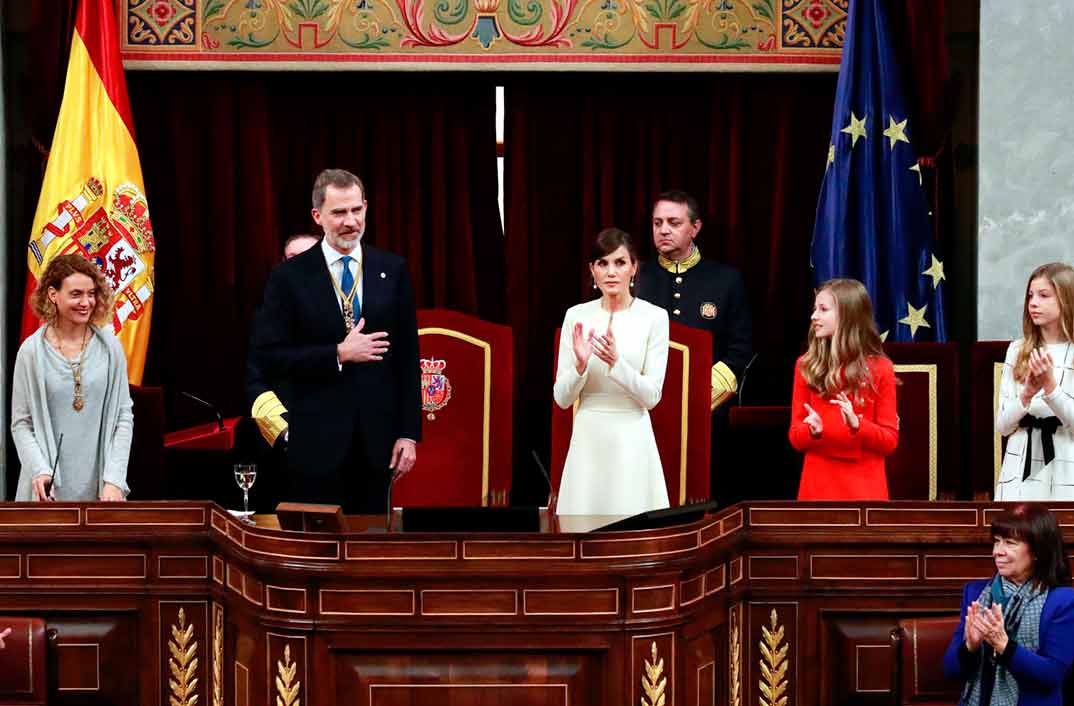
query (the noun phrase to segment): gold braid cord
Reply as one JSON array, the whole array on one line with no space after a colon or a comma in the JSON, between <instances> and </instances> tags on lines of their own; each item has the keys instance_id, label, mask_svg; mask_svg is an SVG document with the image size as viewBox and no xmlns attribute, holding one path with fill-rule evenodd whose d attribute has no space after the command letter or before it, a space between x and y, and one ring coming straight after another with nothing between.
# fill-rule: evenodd
<instances>
[{"instance_id":1,"label":"gold braid cord","mask_svg":"<svg viewBox=\"0 0 1074 706\"><path fill-rule=\"evenodd\" d=\"M788 645L782 644L785 634L785 626L779 626L777 612L773 609L770 616L771 630L762 625L762 639L760 643L761 658L760 667L762 678L758 684L762 695L759 700L761 706L786 706L788 701L786 677L789 663L787 659Z\"/></svg>"},{"instance_id":2,"label":"gold braid cord","mask_svg":"<svg viewBox=\"0 0 1074 706\"><path fill-rule=\"evenodd\" d=\"M730 616L730 665L731 669L730 692L730 706L741 706L741 644L739 632L740 628L739 624L740 620L738 616L741 610L741 604L731 609Z\"/></svg>"},{"instance_id":3,"label":"gold braid cord","mask_svg":"<svg viewBox=\"0 0 1074 706\"><path fill-rule=\"evenodd\" d=\"M193 624L187 625L184 609L180 608L178 614L178 624L171 626L172 638L168 645L170 653L169 664L170 677L169 682L171 693L169 700L170 706L196 706L199 697L197 692L198 679L196 675L198 666L197 649L197 642L194 638Z\"/></svg>"},{"instance_id":4,"label":"gold braid cord","mask_svg":"<svg viewBox=\"0 0 1074 706\"><path fill-rule=\"evenodd\" d=\"M276 687L277 693L276 706L300 706L299 694L302 682L295 680L298 663L291 661L290 646L286 644L282 661L277 661L278 672L276 680Z\"/></svg>"},{"instance_id":5,"label":"gold braid cord","mask_svg":"<svg viewBox=\"0 0 1074 706\"><path fill-rule=\"evenodd\" d=\"M213 706L224 706L223 685L223 636L224 632L223 617L223 606L213 603L213 659L212 670L213 692Z\"/></svg>"},{"instance_id":6,"label":"gold braid cord","mask_svg":"<svg viewBox=\"0 0 1074 706\"><path fill-rule=\"evenodd\" d=\"M645 673L642 677L642 685L645 695L641 700L641 706L664 706L666 698L665 691L667 680L663 675L664 665L664 660L658 657L657 647L654 640L651 645L652 662L646 660L644 664Z\"/></svg>"}]
</instances>

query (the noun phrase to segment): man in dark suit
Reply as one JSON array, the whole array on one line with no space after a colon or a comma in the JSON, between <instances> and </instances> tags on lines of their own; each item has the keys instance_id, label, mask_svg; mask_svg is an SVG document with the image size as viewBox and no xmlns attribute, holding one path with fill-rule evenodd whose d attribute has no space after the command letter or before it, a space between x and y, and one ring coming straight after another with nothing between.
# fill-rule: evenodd
<instances>
[{"instance_id":1,"label":"man in dark suit","mask_svg":"<svg viewBox=\"0 0 1074 706\"><path fill-rule=\"evenodd\" d=\"M313 218L325 231L321 244L278 265L270 275L256 329L256 353L266 380L288 403L289 428L286 500L340 504L347 514L385 513L390 478L410 471L416 460L416 443L421 438L421 399L416 312L408 270L404 259L362 243L368 208L362 181L347 171L331 169L318 174L313 191Z\"/></svg>"},{"instance_id":2,"label":"man in dark suit","mask_svg":"<svg viewBox=\"0 0 1074 706\"><path fill-rule=\"evenodd\" d=\"M712 337L714 364L711 373L711 407L713 411L712 432L711 496L723 503L740 500L734 479L718 477L719 437L724 436L727 418L726 407L720 407L735 394L752 352L752 325L745 285L740 273L728 265L709 259L703 259L694 241L702 225L697 200L686 192L674 190L659 194L652 211L652 237L659 259L642 263L636 295L668 310L670 321L709 331Z\"/></svg>"}]
</instances>

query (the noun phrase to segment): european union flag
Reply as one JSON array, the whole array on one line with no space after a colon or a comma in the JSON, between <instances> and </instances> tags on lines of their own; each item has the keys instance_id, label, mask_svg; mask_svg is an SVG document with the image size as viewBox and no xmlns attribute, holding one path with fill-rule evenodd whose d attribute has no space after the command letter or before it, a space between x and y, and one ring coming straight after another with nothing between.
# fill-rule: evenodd
<instances>
[{"instance_id":1,"label":"european union flag","mask_svg":"<svg viewBox=\"0 0 1074 706\"><path fill-rule=\"evenodd\" d=\"M879 330L890 341L946 340L943 299L943 265L933 241L926 198L912 140L913 135L895 54L886 24L882 0L851 0L837 89L826 170L820 194L811 252L816 284L835 277L852 277L863 282L872 298Z\"/></svg>"}]
</instances>

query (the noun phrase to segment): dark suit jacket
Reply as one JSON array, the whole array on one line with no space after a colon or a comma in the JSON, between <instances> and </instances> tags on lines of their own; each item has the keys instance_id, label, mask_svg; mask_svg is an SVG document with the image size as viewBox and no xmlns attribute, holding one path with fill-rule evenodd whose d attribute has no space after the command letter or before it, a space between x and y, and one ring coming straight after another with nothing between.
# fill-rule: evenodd
<instances>
[{"instance_id":1,"label":"dark suit jacket","mask_svg":"<svg viewBox=\"0 0 1074 706\"><path fill-rule=\"evenodd\" d=\"M407 265L402 258L363 244L362 309L366 333L385 331L391 346L381 361L337 364L336 345L346 337L345 325L321 247L314 247L274 268L266 286L264 304L255 328L256 354L266 382L286 401L290 424L288 454L292 472L312 477L337 475L350 448L352 434L360 434L368 468L387 470L393 444L398 438L421 439L421 404L419 355L415 305Z\"/></svg>"},{"instance_id":2,"label":"dark suit jacket","mask_svg":"<svg viewBox=\"0 0 1074 706\"><path fill-rule=\"evenodd\" d=\"M635 291L637 296L667 310L671 321L706 330L712 334L713 348L713 364L722 361L732 370L739 382L752 354L752 334L751 317L744 282L738 271L724 264L702 258L698 264L679 275L667 272L654 260L642 262ZM715 314L710 318L702 317L702 307L705 303L715 305Z\"/></svg>"}]
</instances>

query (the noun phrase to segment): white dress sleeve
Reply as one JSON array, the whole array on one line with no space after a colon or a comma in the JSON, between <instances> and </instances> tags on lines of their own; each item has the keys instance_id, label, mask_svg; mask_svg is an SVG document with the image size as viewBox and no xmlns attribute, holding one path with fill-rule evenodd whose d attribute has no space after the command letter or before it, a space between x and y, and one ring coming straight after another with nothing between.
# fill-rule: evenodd
<instances>
[{"instance_id":1,"label":"white dress sleeve","mask_svg":"<svg viewBox=\"0 0 1074 706\"><path fill-rule=\"evenodd\" d=\"M569 409L578 398L588 378L589 363L581 374L576 370L572 341L574 323L569 312L565 315L561 331L556 374L553 390L553 396L556 403L562 409Z\"/></svg>"},{"instance_id":2,"label":"white dress sleeve","mask_svg":"<svg viewBox=\"0 0 1074 706\"><path fill-rule=\"evenodd\" d=\"M1061 377L1057 373L1057 384L1050 395L1046 394L1042 395L1043 400L1053 413L1068 430L1074 429L1074 397L1069 390L1074 389L1074 385L1068 385L1066 389L1058 382ZM1072 361L1068 350L1067 360L1059 361L1056 367L1067 366L1069 375Z\"/></svg>"},{"instance_id":3,"label":"white dress sleeve","mask_svg":"<svg viewBox=\"0 0 1074 706\"><path fill-rule=\"evenodd\" d=\"M1013 374L1014 368L1021 345L1021 340L1016 340L1009 345L1005 359L1001 380L999 398L999 406L996 419L996 431L1004 436L1009 436L1017 431L1019 422L1028 412L1028 408L1022 406L1019 396L1023 386L1014 379Z\"/></svg>"},{"instance_id":4,"label":"white dress sleeve","mask_svg":"<svg viewBox=\"0 0 1074 706\"><path fill-rule=\"evenodd\" d=\"M640 371L636 370L621 355L616 361L614 366L609 370L609 377L623 388L629 396L645 408L650 410L658 404L661 398L666 371L669 343L669 320L666 310L655 308L648 330L645 357Z\"/></svg>"}]
</instances>

